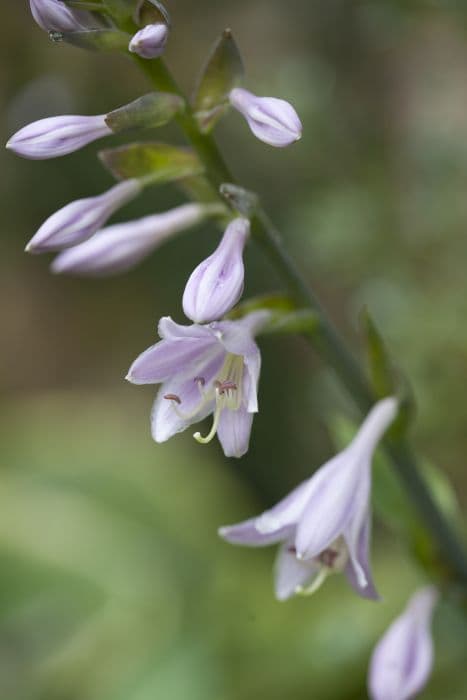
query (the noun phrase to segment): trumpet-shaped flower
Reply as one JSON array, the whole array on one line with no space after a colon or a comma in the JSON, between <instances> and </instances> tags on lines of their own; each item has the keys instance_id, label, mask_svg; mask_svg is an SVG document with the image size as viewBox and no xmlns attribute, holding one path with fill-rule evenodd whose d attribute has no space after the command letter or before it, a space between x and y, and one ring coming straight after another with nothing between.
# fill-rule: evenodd
<instances>
[{"instance_id":1,"label":"trumpet-shaped flower","mask_svg":"<svg viewBox=\"0 0 467 700\"><path fill-rule=\"evenodd\" d=\"M414 697L423 689L430 675L433 663L433 643L431 633L431 620L438 597L438 591L433 587L429 586L417 592L410 600L405 610L391 625L377 645L373 653L370 665L368 684L370 697L374 700L407 700Z\"/></svg>"},{"instance_id":2,"label":"trumpet-shaped flower","mask_svg":"<svg viewBox=\"0 0 467 700\"><path fill-rule=\"evenodd\" d=\"M276 147L285 147L300 139L302 134L302 124L294 108L284 100L271 97L259 97L242 88L235 88L230 93L229 97L231 105L245 117L253 134L263 142Z\"/></svg>"},{"instance_id":3,"label":"trumpet-shaped flower","mask_svg":"<svg viewBox=\"0 0 467 700\"><path fill-rule=\"evenodd\" d=\"M183 307L186 316L197 323L207 323L221 318L232 309L242 295L244 284L243 250L250 230L249 220L242 218L237 218L229 224L216 251L199 265L190 276L183 295Z\"/></svg>"},{"instance_id":4,"label":"trumpet-shaped flower","mask_svg":"<svg viewBox=\"0 0 467 700\"><path fill-rule=\"evenodd\" d=\"M164 53L169 35L169 30L166 24L161 23L147 25L137 32L132 38L129 45L129 51L137 54L141 57L147 59L154 59L159 57Z\"/></svg>"},{"instance_id":5,"label":"trumpet-shaped flower","mask_svg":"<svg viewBox=\"0 0 467 700\"><path fill-rule=\"evenodd\" d=\"M60 0L30 0L30 9L36 23L45 31L69 32L82 31L87 29L93 26L92 16L88 12L82 11L78 11L69 7Z\"/></svg>"},{"instance_id":6,"label":"trumpet-shaped flower","mask_svg":"<svg viewBox=\"0 0 467 700\"><path fill-rule=\"evenodd\" d=\"M248 449L253 417L258 410L257 391L261 362L260 352L253 338L271 318L269 312L259 311L250 314L238 321L226 321L204 325L181 326L168 317L161 319L158 330L161 340L138 357L130 369L127 379L134 384L161 384L152 412L152 434L157 443L164 442L177 433L213 414L213 423L207 437L195 432L194 439L203 444L209 443L217 433L226 457L241 457Z\"/></svg>"},{"instance_id":7,"label":"trumpet-shaped flower","mask_svg":"<svg viewBox=\"0 0 467 700\"><path fill-rule=\"evenodd\" d=\"M87 241L61 252L55 259L52 265L53 272L86 276L106 276L126 271L132 268L170 238L204 220L211 212L210 206L192 203L180 206L164 213L148 216L138 220L110 226L99 231Z\"/></svg>"},{"instance_id":8,"label":"trumpet-shaped flower","mask_svg":"<svg viewBox=\"0 0 467 700\"><path fill-rule=\"evenodd\" d=\"M397 414L397 401L393 398L385 398L373 407L354 439L345 449L315 472L311 478L301 484L273 508L259 516L236 525L222 527L218 533L230 543L255 547L281 543L276 563L275 588L277 599L284 600L297 593L310 593L316 590L331 573L344 571L352 587L364 598L378 599L371 574L369 560L371 468L373 453L380 439Z\"/></svg>"},{"instance_id":9,"label":"trumpet-shaped flower","mask_svg":"<svg viewBox=\"0 0 467 700\"><path fill-rule=\"evenodd\" d=\"M22 157L38 160L52 158L65 155L75 151L94 141L112 133L111 129L106 124L106 115L90 116L66 115L42 119L26 126L15 133L5 146Z\"/></svg>"},{"instance_id":10,"label":"trumpet-shaped flower","mask_svg":"<svg viewBox=\"0 0 467 700\"><path fill-rule=\"evenodd\" d=\"M130 179L119 183L101 195L75 201L67 205L49 217L39 229L27 246L26 251L34 253L40 253L58 250L78 244L94 235L114 212L137 195L143 189L140 181L136 179Z\"/></svg>"}]
</instances>

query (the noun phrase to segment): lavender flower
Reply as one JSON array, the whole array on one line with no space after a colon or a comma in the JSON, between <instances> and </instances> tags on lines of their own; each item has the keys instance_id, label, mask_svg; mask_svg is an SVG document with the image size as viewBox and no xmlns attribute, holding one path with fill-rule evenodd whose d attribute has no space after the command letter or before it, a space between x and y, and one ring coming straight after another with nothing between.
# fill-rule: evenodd
<instances>
[{"instance_id":1,"label":"lavender flower","mask_svg":"<svg viewBox=\"0 0 467 700\"><path fill-rule=\"evenodd\" d=\"M164 52L169 36L169 28L163 23L152 24L147 25L137 32L132 38L129 45L129 51L135 53L143 58L148 59L154 59L160 57Z\"/></svg>"},{"instance_id":2,"label":"lavender flower","mask_svg":"<svg viewBox=\"0 0 467 700\"><path fill-rule=\"evenodd\" d=\"M284 100L271 97L258 97L243 88L235 88L230 93L229 97L231 105L245 117L254 135L263 142L276 147L285 147L300 139L302 134L302 125L294 108Z\"/></svg>"},{"instance_id":3,"label":"lavender flower","mask_svg":"<svg viewBox=\"0 0 467 700\"><path fill-rule=\"evenodd\" d=\"M111 129L106 124L106 115L88 116L65 115L42 119L26 126L13 135L5 146L17 154L26 158L38 160L51 158L66 155L79 149L91 142L112 133Z\"/></svg>"},{"instance_id":4,"label":"lavender flower","mask_svg":"<svg viewBox=\"0 0 467 700\"><path fill-rule=\"evenodd\" d=\"M259 311L250 314L238 321L225 321L202 326L198 325L181 326L168 317L161 319L158 330L161 340L138 357L130 369L127 379L134 384L162 384L152 411L152 433L156 442L163 442L213 413L213 425L206 438L195 432L194 439L203 444L209 443L217 433L226 457L241 457L248 449L253 416L258 410L257 391L261 362L260 352L253 338L271 318L269 312Z\"/></svg>"},{"instance_id":5,"label":"lavender flower","mask_svg":"<svg viewBox=\"0 0 467 700\"><path fill-rule=\"evenodd\" d=\"M45 31L69 32L82 31L87 29L93 26L92 16L87 12L79 11L72 9L60 0L30 0L30 6L31 12L37 24Z\"/></svg>"},{"instance_id":6,"label":"lavender flower","mask_svg":"<svg viewBox=\"0 0 467 700\"><path fill-rule=\"evenodd\" d=\"M243 250L250 230L249 220L242 218L237 218L229 224L216 251L199 265L190 276L183 295L183 306L186 316L197 323L207 323L221 318L226 313L232 309L242 295L244 284Z\"/></svg>"},{"instance_id":7,"label":"lavender flower","mask_svg":"<svg viewBox=\"0 0 467 700\"><path fill-rule=\"evenodd\" d=\"M55 273L66 273L78 275L99 276L111 275L131 269L168 239L203 220L212 211L208 205L196 204L187 204L163 213L145 217L141 219L104 228L86 241L60 253L53 262L52 269Z\"/></svg>"},{"instance_id":8,"label":"lavender flower","mask_svg":"<svg viewBox=\"0 0 467 700\"><path fill-rule=\"evenodd\" d=\"M387 398L374 405L351 444L315 472L311 478L300 485L273 508L259 516L236 525L222 527L218 534L231 543L254 547L282 543L276 561L275 584L276 598L284 600L297 593L312 593L321 585L330 573L344 571L352 587L364 598L378 599L371 574L369 560L371 465L372 456L377 444L397 414L397 401L393 398Z\"/></svg>"},{"instance_id":9,"label":"lavender flower","mask_svg":"<svg viewBox=\"0 0 467 700\"><path fill-rule=\"evenodd\" d=\"M57 250L75 245L91 237L107 220L116 210L135 197L142 190L142 185L139 180L131 179L119 183L101 195L75 201L67 205L49 217L37 232L26 247L26 252L41 253Z\"/></svg>"},{"instance_id":10,"label":"lavender flower","mask_svg":"<svg viewBox=\"0 0 467 700\"><path fill-rule=\"evenodd\" d=\"M410 600L405 610L391 625L374 650L370 664L369 677L369 692L372 700L407 700L416 696L425 685L431 672L433 661L433 645L430 628L432 615L438 598L438 593L434 587L429 586L417 592Z\"/></svg>"}]
</instances>

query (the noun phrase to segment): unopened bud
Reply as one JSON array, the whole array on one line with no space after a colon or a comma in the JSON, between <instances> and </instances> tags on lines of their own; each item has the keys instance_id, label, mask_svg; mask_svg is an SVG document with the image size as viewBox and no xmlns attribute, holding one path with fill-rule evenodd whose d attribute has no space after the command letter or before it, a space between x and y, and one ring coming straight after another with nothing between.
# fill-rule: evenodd
<instances>
[{"instance_id":1,"label":"unopened bud","mask_svg":"<svg viewBox=\"0 0 467 700\"><path fill-rule=\"evenodd\" d=\"M300 139L302 134L302 125L294 108L284 100L271 97L258 97L243 88L235 88L230 93L229 97L231 105L245 117L254 135L263 142L276 147L285 147Z\"/></svg>"},{"instance_id":2,"label":"unopened bud","mask_svg":"<svg viewBox=\"0 0 467 700\"><path fill-rule=\"evenodd\" d=\"M244 283L243 251L250 229L249 221L244 218L237 218L229 224L219 245L215 252L198 266L191 275L186 286L183 297L183 306L186 316L197 323L208 323L220 319L233 308L242 295Z\"/></svg>"},{"instance_id":3,"label":"unopened bud","mask_svg":"<svg viewBox=\"0 0 467 700\"><path fill-rule=\"evenodd\" d=\"M168 40L169 30L166 24L161 23L147 25L137 32L130 41L129 48L130 52L136 53L141 57L147 59L154 59L160 57L164 52Z\"/></svg>"},{"instance_id":4,"label":"unopened bud","mask_svg":"<svg viewBox=\"0 0 467 700\"><path fill-rule=\"evenodd\" d=\"M137 195L141 191L142 185L139 180L133 179L124 181L116 185L102 195L74 201L53 214L39 229L26 248L26 252L41 253L69 247L88 239L101 228L114 212Z\"/></svg>"},{"instance_id":5,"label":"unopened bud","mask_svg":"<svg viewBox=\"0 0 467 700\"><path fill-rule=\"evenodd\" d=\"M88 12L75 10L69 7L60 0L29 0L31 12L37 24L44 30L50 32L68 32L83 31L95 25L92 16Z\"/></svg>"}]
</instances>

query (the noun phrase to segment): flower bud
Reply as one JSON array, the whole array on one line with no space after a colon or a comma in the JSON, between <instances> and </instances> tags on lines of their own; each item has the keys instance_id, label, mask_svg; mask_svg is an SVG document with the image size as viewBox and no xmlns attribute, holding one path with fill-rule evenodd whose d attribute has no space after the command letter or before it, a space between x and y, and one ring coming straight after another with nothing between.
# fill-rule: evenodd
<instances>
[{"instance_id":1,"label":"flower bud","mask_svg":"<svg viewBox=\"0 0 467 700\"><path fill-rule=\"evenodd\" d=\"M30 6L31 12L37 24L45 31L68 32L83 31L95 25L89 12L77 11L67 6L60 0L30 0Z\"/></svg>"},{"instance_id":2,"label":"flower bud","mask_svg":"<svg viewBox=\"0 0 467 700\"><path fill-rule=\"evenodd\" d=\"M127 271L135 266L168 239L202 221L210 212L210 206L198 204L186 204L164 213L145 217L139 220L106 227L84 242L60 253L52 263L52 272L88 276L105 276Z\"/></svg>"},{"instance_id":3,"label":"flower bud","mask_svg":"<svg viewBox=\"0 0 467 700\"><path fill-rule=\"evenodd\" d=\"M22 157L38 160L62 156L78 150L93 141L112 133L111 129L106 124L106 115L92 116L84 116L67 115L42 119L26 126L13 135L6 145L6 147Z\"/></svg>"},{"instance_id":4,"label":"flower bud","mask_svg":"<svg viewBox=\"0 0 467 700\"><path fill-rule=\"evenodd\" d=\"M243 88L235 88L230 93L229 97L231 105L245 117L254 135L263 142L276 147L285 147L300 139L302 134L302 125L294 108L284 100L271 97L258 97Z\"/></svg>"},{"instance_id":5,"label":"flower bud","mask_svg":"<svg viewBox=\"0 0 467 700\"><path fill-rule=\"evenodd\" d=\"M371 700L407 700L414 697L423 689L430 675L433 663L433 644L430 627L434 608L438 599L438 591L430 585L417 592L410 600L405 610L391 625L377 645L371 658L368 683Z\"/></svg>"},{"instance_id":6,"label":"flower bud","mask_svg":"<svg viewBox=\"0 0 467 700\"><path fill-rule=\"evenodd\" d=\"M169 28L163 23L147 25L137 32L130 41L129 48L130 52L136 53L141 57L147 59L152 59L160 57L163 53L165 49L169 34Z\"/></svg>"},{"instance_id":7,"label":"flower bud","mask_svg":"<svg viewBox=\"0 0 467 700\"><path fill-rule=\"evenodd\" d=\"M231 310L242 295L244 283L243 251L250 229L249 221L244 218L237 218L229 224L219 245L215 252L198 266L191 275L186 286L183 297L183 306L186 316L195 322L203 324L218 320Z\"/></svg>"},{"instance_id":8,"label":"flower bud","mask_svg":"<svg viewBox=\"0 0 467 700\"><path fill-rule=\"evenodd\" d=\"M140 191L142 187L141 183L135 179L123 181L101 195L75 201L62 208L46 220L26 247L26 252L41 253L69 247L88 239L99 229L116 210L135 197Z\"/></svg>"}]
</instances>

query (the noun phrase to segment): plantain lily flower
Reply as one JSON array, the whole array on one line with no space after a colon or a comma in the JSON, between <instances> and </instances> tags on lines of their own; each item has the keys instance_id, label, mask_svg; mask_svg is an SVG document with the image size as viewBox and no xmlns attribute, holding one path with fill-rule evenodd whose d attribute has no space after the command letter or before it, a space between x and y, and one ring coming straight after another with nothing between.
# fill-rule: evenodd
<instances>
[{"instance_id":1,"label":"plantain lily flower","mask_svg":"<svg viewBox=\"0 0 467 700\"><path fill-rule=\"evenodd\" d=\"M226 321L202 325L181 326L168 317L161 318L158 330L161 340L138 357L130 369L127 379L134 384L161 384L153 409L151 419L153 439L160 444L213 413L213 427L205 437L198 432L193 435L200 444L210 443L217 433L226 457L240 457L247 452L254 413L258 412L257 388L260 374L261 356L254 338L271 318L267 310L252 313L237 321Z\"/></svg>"},{"instance_id":2,"label":"plantain lily flower","mask_svg":"<svg viewBox=\"0 0 467 700\"><path fill-rule=\"evenodd\" d=\"M375 648L370 664L368 684L371 700L408 700L415 697L425 686L430 675L433 663L433 642L430 628L432 616L438 599L438 592L433 586L427 586L413 595L403 613L393 622Z\"/></svg>"},{"instance_id":3,"label":"plantain lily flower","mask_svg":"<svg viewBox=\"0 0 467 700\"><path fill-rule=\"evenodd\" d=\"M220 528L219 535L230 543L253 547L281 543L275 567L275 592L278 600L285 600L297 593L311 593L317 590L330 573L345 572L350 584L361 597L372 599L378 598L372 577L369 562L371 470L372 456L379 441L396 416L398 404L394 398L386 398L375 405L365 419L353 441L341 452L325 464L275 506L261 515L239 524Z\"/></svg>"},{"instance_id":4,"label":"plantain lily flower","mask_svg":"<svg viewBox=\"0 0 467 700\"><path fill-rule=\"evenodd\" d=\"M253 134L260 140L275 147L284 147L290 145L301 138L302 132L302 124L294 108L286 100L270 97L259 97L242 88L236 88L231 91L229 96L230 104L245 117Z\"/></svg>"}]
</instances>

